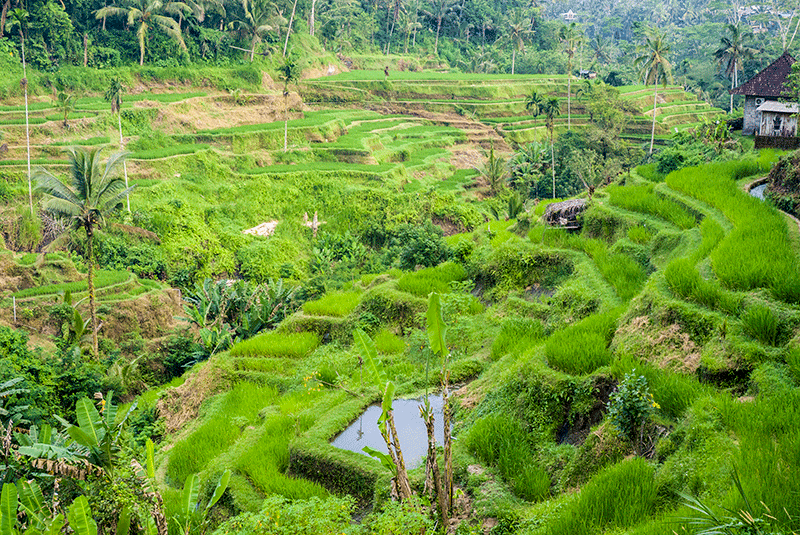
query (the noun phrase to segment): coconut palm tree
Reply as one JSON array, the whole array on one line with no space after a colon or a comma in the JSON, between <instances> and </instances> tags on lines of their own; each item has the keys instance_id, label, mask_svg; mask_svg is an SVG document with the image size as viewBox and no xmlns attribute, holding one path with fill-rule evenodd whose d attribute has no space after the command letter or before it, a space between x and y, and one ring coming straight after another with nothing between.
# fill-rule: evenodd
<instances>
[{"instance_id":1,"label":"coconut palm tree","mask_svg":"<svg viewBox=\"0 0 800 535\"><path fill-rule=\"evenodd\" d=\"M506 40L512 45L512 70L511 74L515 75L515 60L517 52L524 52L525 43L533 33L529 26L530 20L524 16L520 10L515 10L507 22L507 26L508 30L506 36Z\"/></svg>"},{"instance_id":2,"label":"coconut palm tree","mask_svg":"<svg viewBox=\"0 0 800 535\"><path fill-rule=\"evenodd\" d=\"M124 88L119 79L115 77L111 81L109 87L106 91L104 97L110 104L112 114L117 114L118 118L118 127L120 142L120 151L124 151L124 145L121 122L121 115L122 95ZM131 212L129 196L128 179L126 161L123 159L123 167L126 192L126 200L127 212Z\"/></svg>"},{"instance_id":3,"label":"coconut palm tree","mask_svg":"<svg viewBox=\"0 0 800 535\"><path fill-rule=\"evenodd\" d=\"M546 98L542 96L534 90L527 99L525 108L529 109L534 116L545 115L545 124L550 136L551 154L552 186L552 193L554 199L555 197L555 171L554 148L554 120L561 112L560 102L557 97L552 97Z\"/></svg>"},{"instance_id":4,"label":"coconut palm tree","mask_svg":"<svg viewBox=\"0 0 800 535\"><path fill-rule=\"evenodd\" d=\"M653 83L654 87L654 99L650 149L649 154L653 152L655 126L656 120L657 90L659 81L664 84L672 80L672 67L667 57L670 51L670 46L666 42L664 33L655 28L649 28L645 33L645 44L637 47L639 55L635 60L634 65L640 69L645 85Z\"/></svg>"},{"instance_id":5,"label":"coconut palm tree","mask_svg":"<svg viewBox=\"0 0 800 535\"><path fill-rule=\"evenodd\" d=\"M572 76L573 60L578 48L581 44L583 39L583 35L578 25L574 22L569 25L562 27L559 33L559 37L564 47L564 50L567 55L568 61L568 99L567 103L568 119L568 130L571 130L571 80Z\"/></svg>"},{"instance_id":6,"label":"coconut palm tree","mask_svg":"<svg viewBox=\"0 0 800 535\"><path fill-rule=\"evenodd\" d=\"M725 74L731 78L731 89L735 88L738 84L738 71L743 68L743 60L752 58L756 50L745 45L744 41L753 35L749 30L743 30L740 25L727 24L729 35L721 38L721 46L714 52L714 56L717 60L718 64L725 69ZM733 113L733 95L731 92L730 97L730 113Z\"/></svg>"},{"instance_id":7,"label":"coconut palm tree","mask_svg":"<svg viewBox=\"0 0 800 535\"><path fill-rule=\"evenodd\" d=\"M68 117L71 112L74 111L77 98L75 94L67 90L66 86L62 84L57 84L56 88L57 94L55 103L57 108L63 113L63 124L65 128L69 128L68 121Z\"/></svg>"},{"instance_id":8,"label":"coconut palm tree","mask_svg":"<svg viewBox=\"0 0 800 535\"><path fill-rule=\"evenodd\" d=\"M431 0L430 10L422 10L424 14L431 18L436 20L436 35L434 49L434 55L438 55L438 44L441 31L442 21L453 8L458 0Z\"/></svg>"},{"instance_id":9,"label":"coconut palm tree","mask_svg":"<svg viewBox=\"0 0 800 535\"><path fill-rule=\"evenodd\" d=\"M16 8L10 12L6 21L6 30L11 34L16 27L19 34L21 46L21 55L23 70L23 78L20 82L24 93L25 109L26 137L27 153L27 163L30 212L33 217L32 189L31 170L29 115L28 102L28 94L27 90L28 84L26 70L25 47L25 35L27 32L27 23L28 13L24 9Z\"/></svg>"},{"instance_id":10,"label":"coconut palm tree","mask_svg":"<svg viewBox=\"0 0 800 535\"><path fill-rule=\"evenodd\" d=\"M277 10L274 3L269 0L242 0L242 4L244 15L243 19L235 20L228 24L229 29L238 30L250 38L251 47L250 52L250 61L253 61L256 46L267 32L274 31L279 23Z\"/></svg>"},{"instance_id":11,"label":"coconut palm tree","mask_svg":"<svg viewBox=\"0 0 800 535\"><path fill-rule=\"evenodd\" d=\"M125 188L123 181L115 175L115 170L125 157L127 153L119 152L113 153L103 166L100 155L101 146L90 149L71 147L65 150L69 153L71 168L70 185L66 185L46 170L39 170L36 174L37 189L49 196L45 203L45 209L60 216L70 218L75 228L84 228L87 237L86 258L88 269L87 273L92 332L92 344L94 356L98 357L97 324L94 283L93 242L95 229L103 224L106 215L119 208L130 188Z\"/></svg>"},{"instance_id":12,"label":"coconut palm tree","mask_svg":"<svg viewBox=\"0 0 800 535\"><path fill-rule=\"evenodd\" d=\"M184 42L178 22L168 16L162 14L165 10L164 3L160 0L136 0L128 7L106 6L94 12L97 20L110 16L117 16L126 17L128 27L138 25L137 32L140 49L140 65L143 65L147 35L152 25L157 25L170 37L177 42L182 49L187 50Z\"/></svg>"}]
</instances>

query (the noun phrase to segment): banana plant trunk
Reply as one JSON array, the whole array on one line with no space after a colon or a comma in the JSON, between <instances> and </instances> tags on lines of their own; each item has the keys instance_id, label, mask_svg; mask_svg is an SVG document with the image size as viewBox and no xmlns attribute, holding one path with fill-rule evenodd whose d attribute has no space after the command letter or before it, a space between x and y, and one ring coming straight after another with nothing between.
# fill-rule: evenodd
<instances>
[{"instance_id":1,"label":"banana plant trunk","mask_svg":"<svg viewBox=\"0 0 800 535\"><path fill-rule=\"evenodd\" d=\"M435 499L438 503L439 510L443 526L447 526L449 521L449 510L447 496L444 490L440 471L436 456L437 450L436 441L434 433L434 418L433 411L424 410L420 407L426 427L428 442L428 452L426 460L426 480L425 485L427 490L433 492L436 496L431 501Z\"/></svg>"}]
</instances>

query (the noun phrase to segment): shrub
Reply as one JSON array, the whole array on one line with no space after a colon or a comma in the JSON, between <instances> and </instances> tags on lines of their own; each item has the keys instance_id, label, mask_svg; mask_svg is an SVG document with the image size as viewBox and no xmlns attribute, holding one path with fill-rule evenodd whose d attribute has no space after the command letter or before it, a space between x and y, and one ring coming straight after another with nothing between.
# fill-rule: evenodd
<instances>
[{"instance_id":1,"label":"shrub","mask_svg":"<svg viewBox=\"0 0 800 535\"><path fill-rule=\"evenodd\" d=\"M355 502L351 496L336 497L332 496L323 499L316 497L298 500L290 500L283 496L271 496L264 501L261 511L257 513L246 512L226 521L215 531L213 535L301 535L342 533L347 532L351 522L351 516Z\"/></svg>"},{"instance_id":2,"label":"shrub","mask_svg":"<svg viewBox=\"0 0 800 535\"><path fill-rule=\"evenodd\" d=\"M626 374L616 391L611 394L609 402L608 414L609 418L619 432L632 441L636 439L636 435L644 424L651 418L655 408L659 407L649 390L646 378L641 375L635 375L635 369L632 373Z\"/></svg>"}]
</instances>

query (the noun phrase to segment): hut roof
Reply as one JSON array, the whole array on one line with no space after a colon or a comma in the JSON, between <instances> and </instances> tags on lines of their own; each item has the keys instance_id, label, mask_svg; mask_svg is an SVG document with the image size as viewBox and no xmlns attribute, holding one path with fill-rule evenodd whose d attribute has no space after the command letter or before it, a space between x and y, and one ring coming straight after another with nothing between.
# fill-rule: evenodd
<instances>
[{"instance_id":1,"label":"hut roof","mask_svg":"<svg viewBox=\"0 0 800 535\"><path fill-rule=\"evenodd\" d=\"M577 216L585 210L587 206L587 199L572 199L570 200L549 204L546 209L543 218L549 224L554 224L565 225L576 220Z\"/></svg>"},{"instance_id":2,"label":"hut roof","mask_svg":"<svg viewBox=\"0 0 800 535\"><path fill-rule=\"evenodd\" d=\"M745 83L729 91L731 94L740 95L748 95L779 98L788 92L785 84L787 77L792 71L792 66L796 61L788 52L784 52L780 57Z\"/></svg>"}]
</instances>

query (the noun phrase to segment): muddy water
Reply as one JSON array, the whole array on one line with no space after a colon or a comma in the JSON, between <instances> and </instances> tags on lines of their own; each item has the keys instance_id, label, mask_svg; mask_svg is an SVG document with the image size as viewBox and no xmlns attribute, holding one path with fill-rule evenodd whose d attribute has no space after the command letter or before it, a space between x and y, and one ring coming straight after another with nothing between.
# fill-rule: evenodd
<instances>
[{"instance_id":1,"label":"muddy water","mask_svg":"<svg viewBox=\"0 0 800 535\"><path fill-rule=\"evenodd\" d=\"M401 448L406 466L409 470L419 466L427 452L427 434L424 423L420 415L419 407L423 405L423 399L397 399L393 404L395 425L400 439ZM332 446L366 455L362 450L365 446L387 453L386 445L378 429L377 422L381 414L380 404L370 406L346 429L332 441ZM430 403L435 413L435 436L438 444L442 446L443 440L442 411L442 397L438 395L430 395Z\"/></svg>"}]
</instances>

